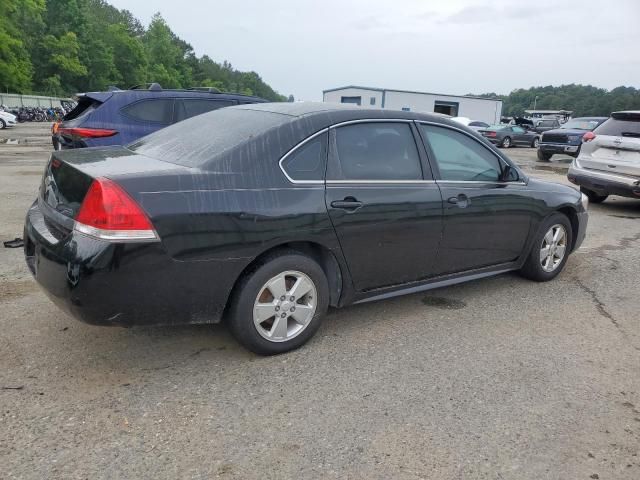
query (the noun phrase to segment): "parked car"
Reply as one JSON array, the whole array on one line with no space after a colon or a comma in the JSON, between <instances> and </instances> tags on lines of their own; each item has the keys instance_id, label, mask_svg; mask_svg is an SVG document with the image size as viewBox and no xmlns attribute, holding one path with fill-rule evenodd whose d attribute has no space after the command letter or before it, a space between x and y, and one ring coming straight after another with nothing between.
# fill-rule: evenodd
<instances>
[{"instance_id":1,"label":"parked car","mask_svg":"<svg viewBox=\"0 0 640 480\"><path fill-rule=\"evenodd\" d=\"M28 211L24 232L26 264L52 300L81 320L98 325L134 325L227 322L237 340L259 354L275 354L301 346L315 333L329 305L338 307L436 288L514 270L535 281L550 281L562 270L570 253L582 244L587 222L587 198L571 187L530 178L487 141L461 125L439 115L310 103L276 103L225 108L177 123L127 146L54 152L46 168L38 198Z\"/></svg>"},{"instance_id":2,"label":"parked car","mask_svg":"<svg viewBox=\"0 0 640 480\"><path fill-rule=\"evenodd\" d=\"M489 124L481 121L476 120L472 120L466 117L453 117L452 120L462 124L476 131L486 128L490 126Z\"/></svg>"},{"instance_id":3,"label":"parked car","mask_svg":"<svg viewBox=\"0 0 640 480\"><path fill-rule=\"evenodd\" d=\"M537 148L539 140L539 135L534 131L528 130L516 125L505 125L501 124L491 126L487 128L478 130L479 133L492 143L500 147L507 148L514 146L527 146Z\"/></svg>"},{"instance_id":4,"label":"parked car","mask_svg":"<svg viewBox=\"0 0 640 480\"><path fill-rule=\"evenodd\" d=\"M155 82L147 88L136 88L128 90L114 90L106 92L94 92L79 94L79 100L75 108L65 115L61 123L54 123L52 127L52 142L55 150L65 149L127 144L176 122L219 108L241 104L249 104L267 102L257 97L231 93L220 93L217 89L197 88L186 90L174 90L164 89Z\"/></svg>"},{"instance_id":5,"label":"parked car","mask_svg":"<svg viewBox=\"0 0 640 480\"><path fill-rule=\"evenodd\" d=\"M582 142L583 135L588 131L592 131L606 120L609 117L583 117L570 120L566 124L561 125L559 129L549 130L542 134L538 148L537 156L540 161L549 161L554 154L564 154L576 157L578 156Z\"/></svg>"},{"instance_id":6,"label":"parked car","mask_svg":"<svg viewBox=\"0 0 640 480\"><path fill-rule=\"evenodd\" d=\"M533 130L538 133L542 133L546 131L555 129L560 128L561 124L558 119L543 119L535 122L535 126L534 126Z\"/></svg>"},{"instance_id":7,"label":"parked car","mask_svg":"<svg viewBox=\"0 0 640 480\"><path fill-rule=\"evenodd\" d=\"M11 113L4 111L0 111L0 129L4 129L8 127L12 127L16 125L17 121L16 116Z\"/></svg>"},{"instance_id":8,"label":"parked car","mask_svg":"<svg viewBox=\"0 0 640 480\"><path fill-rule=\"evenodd\" d=\"M622 111L612 113L610 117L593 131L584 134L579 156L574 160L568 172L568 179L575 184L580 186L581 191L594 203L603 202L610 194L633 198L640 198L640 111Z\"/></svg>"}]
</instances>

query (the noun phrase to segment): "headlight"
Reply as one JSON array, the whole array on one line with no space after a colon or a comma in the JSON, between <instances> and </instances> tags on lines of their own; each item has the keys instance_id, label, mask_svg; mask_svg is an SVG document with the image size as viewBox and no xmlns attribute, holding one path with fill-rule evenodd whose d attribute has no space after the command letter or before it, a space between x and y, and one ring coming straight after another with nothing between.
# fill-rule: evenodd
<instances>
[{"instance_id":1,"label":"headlight","mask_svg":"<svg viewBox=\"0 0 640 480\"><path fill-rule=\"evenodd\" d=\"M585 211L588 209L589 201L588 197L583 193L581 193L581 202L583 207Z\"/></svg>"}]
</instances>

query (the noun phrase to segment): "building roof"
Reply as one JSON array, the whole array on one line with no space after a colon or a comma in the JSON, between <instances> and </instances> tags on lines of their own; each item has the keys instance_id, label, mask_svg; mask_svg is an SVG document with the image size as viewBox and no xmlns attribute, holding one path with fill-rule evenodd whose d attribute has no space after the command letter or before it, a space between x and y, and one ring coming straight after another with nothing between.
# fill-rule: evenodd
<instances>
[{"instance_id":1,"label":"building roof","mask_svg":"<svg viewBox=\"0 0 640 480\"><path fill-rule=\"evenodd\" d=\"M563 110L525 110L525 113L529 113L531 114L535 113L546 114L569 114L569 115L573 113L573 111Z\"/></svg>"},{"instance_id":2,"label":"building roof","mask_svg":"<svg viewBox=\"0 0 640 480\"><path fill-rule=\"evenodd\" d=\"M334 88L323 90L323 94L330 92L338 91L352 88L357 89L381 92L393 92L417 94L439 96L463 98L468 98L481 100L498 101L503 101L496 97L481 97L470 95L459 95L417 91L383 88L370 87L353 85L346 86Z\"/></svg>"}]
</instances>

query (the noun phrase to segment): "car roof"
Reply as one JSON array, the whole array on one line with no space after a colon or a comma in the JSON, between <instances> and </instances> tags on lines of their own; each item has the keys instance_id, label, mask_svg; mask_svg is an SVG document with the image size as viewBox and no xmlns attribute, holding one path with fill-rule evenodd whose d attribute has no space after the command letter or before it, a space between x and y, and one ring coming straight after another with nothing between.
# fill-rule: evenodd
<instances>
[{"instance_id":1,"label":"car roof","mask_svg":"<svg viewBox=\"0 0 640 480\"><path fill-rule=\"evenodd\" d=\"M146 96L154 98L167 97L198 97L221 98L239 99L251 102L257 102L262 103L268 101L260 97L230 92L219 92L190 89L163 89L159 90L141 89L135 89L123 90L117 89L104 92L100 91L81 93L75 94L79 97L86 96L92 98L108 98L114 96L124 97L130 95L140 98Z\"/></svg>"},{"instance_id":2,"label":"car roof","mask_svg":"<svg viewBox=\"0 0 640 480\"><path fill-rule=\"evenodd\" d=\"M334 117L338 116L355 120L364 118L385 119L395 119L422 120L442 122L444 120L451 121L453 125L461 125L452 121L452 117L443 114L415 112L386 109L373 108L348 104L324 102L274 102L270 103L252 104L229 107L230 108L260 111L285 115L293 117L316 117L325 116L328 114Z\"/></svg>"}]
</instances>

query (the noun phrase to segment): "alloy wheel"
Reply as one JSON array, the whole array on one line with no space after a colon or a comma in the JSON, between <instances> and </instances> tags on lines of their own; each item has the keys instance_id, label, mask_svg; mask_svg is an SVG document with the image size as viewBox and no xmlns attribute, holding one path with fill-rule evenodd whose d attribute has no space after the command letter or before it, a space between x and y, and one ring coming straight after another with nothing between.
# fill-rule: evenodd
<instances>
[{"instance_id":1,"label":"alloy wheel","mask_svg":"<svg viewBox=\"0 0 640 480\"><path fill-rule=\"evenodd\" d=\"M268 280L260 290L254 304L253 313L253 319L255 328L262 337L273 342L284 342L295 338L309 325L315 314L317 305L317 290L311 278L302 272L294 271L286 271Z\"/></svg>"},{"instance_id":2,"label":"alloy wheel","mask_svg":"<svg viewBox=\"0 0 640 480\"><path fill-rule=\"evenodd\" d=\"M540 261L542 268L545 272L552 272L557 269L564 259L566 252L567 233L565 227L560 224L554 224L548 231L543 238L540 253Z\"/></svg>"}]
</instances>

